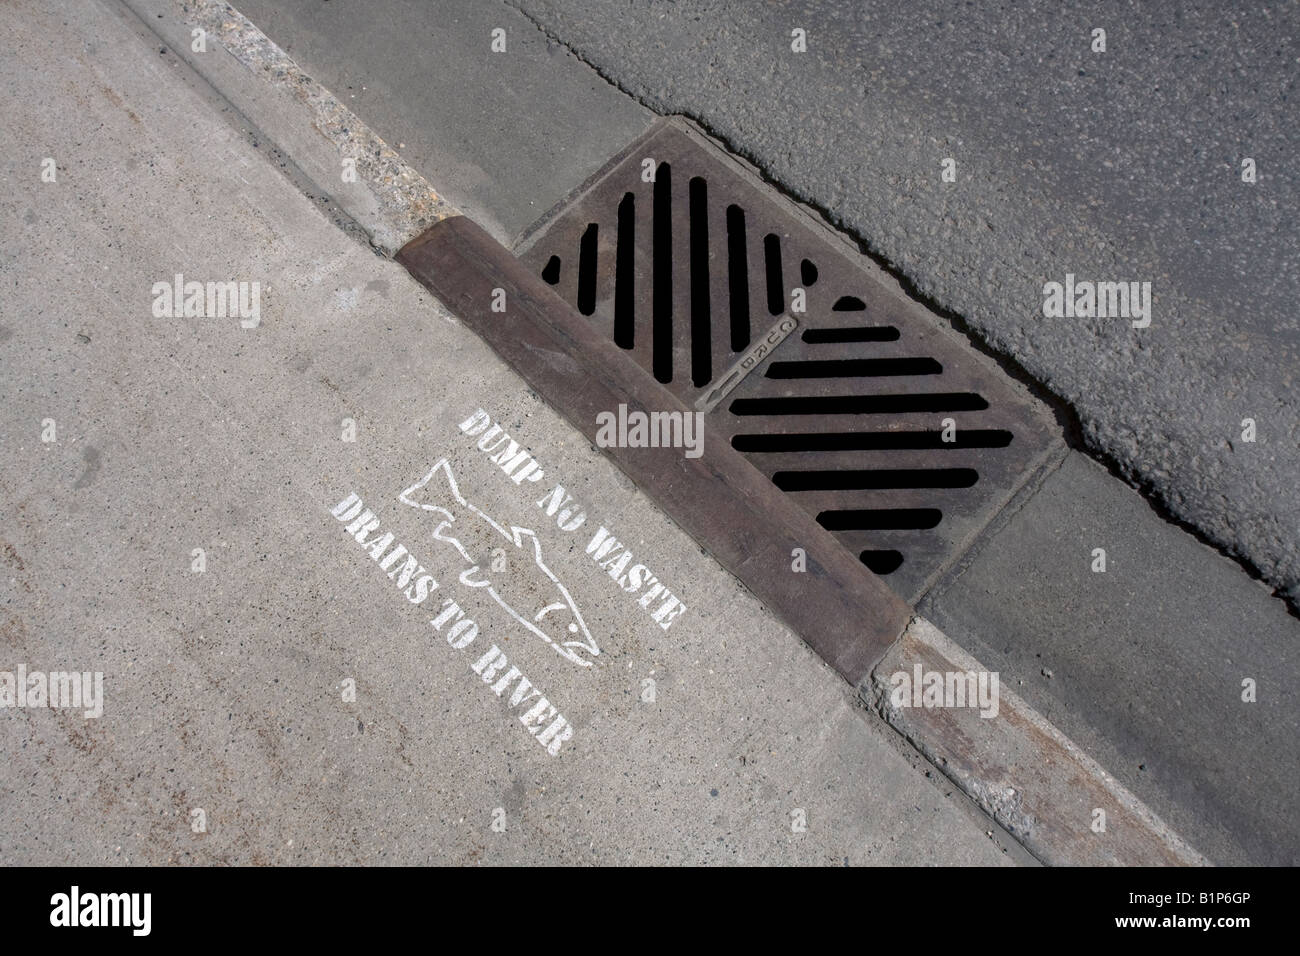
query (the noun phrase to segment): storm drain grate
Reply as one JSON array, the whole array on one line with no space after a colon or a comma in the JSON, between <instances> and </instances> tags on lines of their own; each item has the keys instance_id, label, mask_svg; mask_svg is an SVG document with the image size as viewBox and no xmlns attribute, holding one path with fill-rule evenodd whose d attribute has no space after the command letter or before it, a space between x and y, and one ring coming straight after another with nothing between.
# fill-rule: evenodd
<instances>
[{"instance_id":1,"label":"storm drain grate","mask_svg":"<svg viewBox=\"0 0 1300 956\"><path fill-rule=\"evenodd\" d=\"M835 234L763 185L753 174L679 119L658 123L527 234L517 249L521 261L684 405L706 412L705 428L714 430L899 594L914 601L1017 488L1048 449L1053 429L1045 411Z\"/></svg>"}]
</instances>

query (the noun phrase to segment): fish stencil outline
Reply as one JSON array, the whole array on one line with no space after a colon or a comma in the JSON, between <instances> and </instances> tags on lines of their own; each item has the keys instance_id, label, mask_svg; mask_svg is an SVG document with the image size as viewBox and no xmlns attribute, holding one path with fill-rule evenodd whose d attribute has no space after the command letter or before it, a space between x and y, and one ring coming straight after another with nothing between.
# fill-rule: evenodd
<instances>
[{"instance_id":1,"label":"fish stencil outline","mask_svg":"<svg viewBox=\"0 0 1300 956\"><path fill-rule=\"evenodd\" d=\"M444 457L438 460L424 477L400 494L398 499L405 505L441 515L443 519L433 531L434 539L452 545L470 566L460 573L459 580L463 586L482 589L515 620L533 634L547 643L563 657L581 667L590 667L594 662L580 656L575 648L585 650L593 656L599 655L600 651L569 591L544 562L541 543L533 530L511 524L508 529L466 499L461 493L448 459ZM537 567L554 585L562 599L545 605L529 620L502 597L491 579L484 577L474 578L482 569L458 538L446 533L457 522L457 517L449 508L412 500L411 496L425 488L440 472L444 475L446 488L457 504L484 521L517 549L528 553L525 542L532 540L531 558ZM581 634L582 639L556 640L538 626L546 616L566 611L572 618L567 627L567 634Z\"/></svg>"}]
</instances>

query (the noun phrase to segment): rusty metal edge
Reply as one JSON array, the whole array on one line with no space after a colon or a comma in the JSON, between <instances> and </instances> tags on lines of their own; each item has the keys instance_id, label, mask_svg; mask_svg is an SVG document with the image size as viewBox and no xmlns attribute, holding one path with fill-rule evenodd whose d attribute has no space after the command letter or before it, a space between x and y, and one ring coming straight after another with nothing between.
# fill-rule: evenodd
<instances>
[{"instance_id":1,"label":"rusty metal edge","mask_svg":"<svg viewBox=\"0 0 1300 956\"><path fill-rule=\"evenodd\" d=\"M724 441L705 430L703 456L691 460L675 449L603 449L613 462L690 536L747 587L848 682L857 687L902 635L913 614L911 607ZM441 221L403 247L395 258L587 438L594 441L597 412L616 410L620 404L647 411L689 411L686 406L620 351L480 227L464 216ZM802 547L807 557L807 572L792 571L792 551ZM489 311L495 289L505 290L507 312Z\"/></svg>"}]
</instances>

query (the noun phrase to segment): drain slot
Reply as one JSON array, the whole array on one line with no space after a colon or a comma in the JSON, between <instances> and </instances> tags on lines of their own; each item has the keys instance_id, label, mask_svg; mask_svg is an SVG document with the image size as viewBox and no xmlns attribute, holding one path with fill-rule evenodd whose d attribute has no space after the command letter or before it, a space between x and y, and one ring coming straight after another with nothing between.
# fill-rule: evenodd
<instances>
[{"instance_id":1,"label":"drain slot","mask_svg":"<svg viewBox=\"0 0 1300 956\"><path fill-rule=\"evenodd\" d=\"M742 352L750 346L750 334L748 254L746 243L746 228L744 210L732 203L726 210L728 245L728 289L731 342L732 353Z\"/></svg>"},{"instance_id":2,"label":"drain slot","mask_svg":"<svg viewBox=\"0 0 1300 956\"><path fill-rule=\"evenodd\" d=\"M583 235L580 246L577 308L584 315L590 316L595 310L597 262L597 248L598 226L591 222Z\"/></svg>"},{"instance_id":3,"label":"drain slot","mask_svg":"<svg viewBox=\"0 0 1300 956\"><path fill-rule=\"evenodd\" d=\"M772 232L764 236L764 250L767 293L767 305L769 313L774 316L782 314L785 306L784 284L781 257L781 238Z\"/></svg>"},{"instance_id":4,"label":"drain slot","mask_svg":"<svg viewBox=\"0 0 1300 956\"><path fill-rule=\"evenodd\" d=\"M891 326L865 326L858 327L820 328L804 330L802 337L803 341L810 344L834 344L868 342L880 342L897 341L900 337L899 329Z\"/></svg>"},{"instance_id":5,"label":"drain slot","mask_svg":"<svg viewBox=\"0 0 1300 956\"><path fill-rule=\"evenodd\" d=\"M826 396L736 399L730 405L731 414L742 416L769 415L834 415L843 414L866 415L903 414L982 410L988 408L988 403L978 395L966 393L936 393L908 395Z\"/></svg>"},{"instance_id":6,"label":"drain slot","mask_svg":"<svg viewBox=\"0 0 1300 956\"><path fill-rule=\"evenodd\" d=\"M778 471L771 477L775 485L785 491L830 490L876 490L899 489L966 488L973 486L978 480L978 474L974 469L958 468L954 469L898 469Z\"/></svg>"},{"instance_id":7,"label":"drain slot","mask_svg":"<svg viewBox=\"0 0 1300 956\"><path fill-rule=\"evenodd\" d=\"M692 382L697 388L707 385L712 379L712 356L711 309L709 275L709 249L707 209L707 185L703 178L696 176L691 179L689 185L691 322L692 366Z\"/></svg>"},{"instance_id":8,"label":"drain slot","mask_svg":"<svg viewBox=\"0 0 1300 956\"><path fill-rule=\"evenodd\" d=\"M628 191L619 203L617 219L617 237L614 314L614 342L625 350L633 350L635 343L635 195Z\"/></svg>"},{"instance_id":9,"label":"drain slot","mask_svg":"<svg viewBox=\"0 0 1300 956\"><path fill-rule=\"evenodd\" d=\"M738 434L732 437L732 447L740 451L760 453L796 453L816 451L951 450L973 448L1005 448L1011 443L1013 436L1009 431L994 429L966 429L955 432L951 441L945 441L943 431L843 432L772 434Z\"/></svg>"},{"instance_id":10,"label":"drain slot","mask_svg":"<svg viewBox=\"0 0 1300 956\"><path fill-rule=\"evenodd\" d=\"M772 362L769 366L765 376L774 379L794 379L936 375L943 373L942 365L931 358L899 358L895 359L851 359Z\"/></svg>"},{"instance_id":11,"label":"drain slot","mask_svg":"<svg viewBox=\"0 0 1300 956\"><path fill-rule=\"evenodd\" d=\"M846 531L867 530L905 530L928 529L936 527L942 519L942 512L937 509L854 509L848 510L824 511L818 514L816 519L825 529Z\"/></svg>"},{"instance_id":12,"label":"drain slot","mask_svg":"<svg viewBox=\"0 0 1300 956\"><path fill-rule=\"evenodd\" d=\"M904 560L902 553L896 550L863 550L859 556L860 561L874 573L881 576L886 576L895 572L900 568Z\"/></svg>"},{"instance_id":13,"label":"drain slot","mask_svg":"<svg viewBox=\"0 0 1300 956\"><path fill-rule=\"evenodd\" d=\"M671 166L667 163L660 163L656 171L654 188L653 259L653 324L652 328L654 377L661 383L671 382L673 375L672 349L673 345L673 287L673 241L671 211Z\"/></svg>"},{"instance_id":14,"label":"drain slot","mask_svg":"<svg viewBox=\"0 0 1300 956\"><path fill-rule=\"evenodd\" d=\"M810 260L805 258L801 260L800 267L800 274L803 285L806 289L811 287L816 283L819 273L815 264Z\"/></svg>"}]
</instances>

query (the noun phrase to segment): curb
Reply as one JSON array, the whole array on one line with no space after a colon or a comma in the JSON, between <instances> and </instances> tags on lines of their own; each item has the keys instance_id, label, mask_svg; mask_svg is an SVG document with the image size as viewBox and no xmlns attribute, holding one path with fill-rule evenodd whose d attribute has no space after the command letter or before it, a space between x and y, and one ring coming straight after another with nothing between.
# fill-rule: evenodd
<instances>
[{"instance_id":1,"label":"curb","mask_svg":"<svg viewBox=\"0 0 1300 956\"><path fill-rule=\"evenodd\" d=\"M257 129L276 131L271 140L308 178L316 193L327 196L363 230L371 245L390 258L411 238L438 221L461 213L439 195L430 183L318 81L306 74L287 54L230 4L211 0L120 0L177 55ZM205 30L205 52L192 49L194 28Z\"/></svg>"},{"instance_id":2,"label":"curb","mask_svg":"<svg viewBox=\"0 0 1300 956\"><path fill-rule=\"evenodd\" d=\"M1041 861L1050 865L1203 866L1210 863L1090 757L1012 691L999 690L997 715L985 719L975 707L898 705L893 675L924 673L987 674L982 665L924 619L917 616L858 691L865 704L908 741Z\"/></svg>"}]
</instances>

